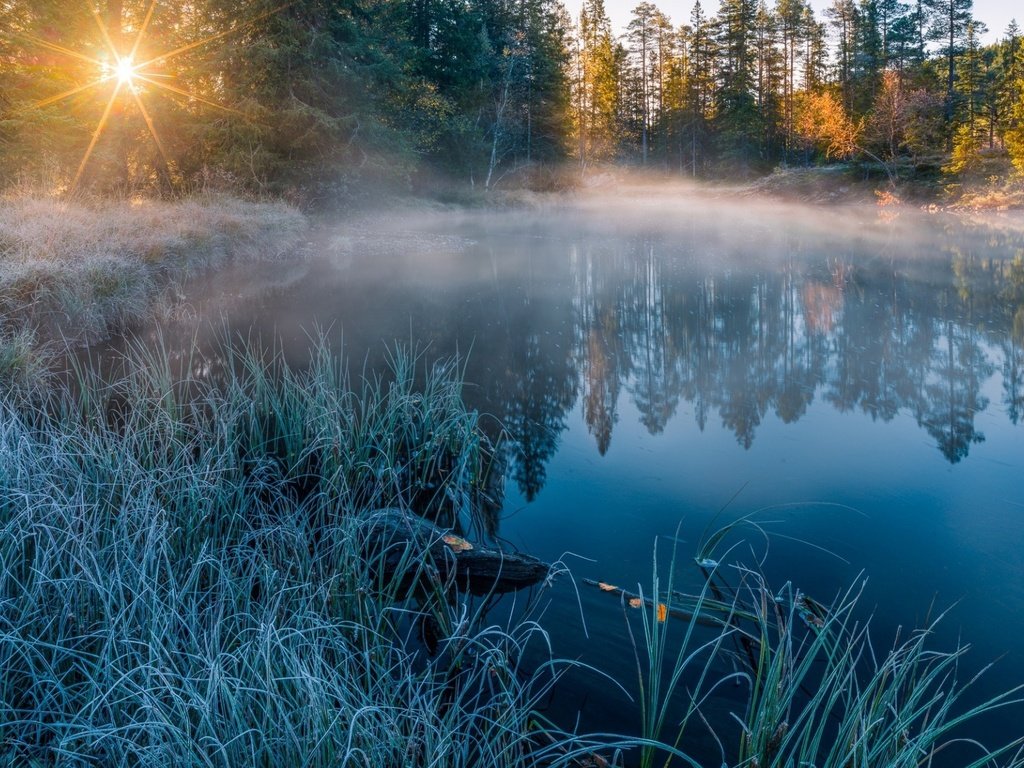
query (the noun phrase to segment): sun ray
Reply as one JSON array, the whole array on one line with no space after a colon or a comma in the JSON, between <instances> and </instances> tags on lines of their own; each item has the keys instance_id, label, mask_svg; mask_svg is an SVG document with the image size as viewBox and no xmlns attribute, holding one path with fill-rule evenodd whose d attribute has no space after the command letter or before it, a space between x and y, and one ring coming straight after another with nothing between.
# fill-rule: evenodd
<instances>
[{"instance_id":1,"label":"sun ray","mask_svg":"<svg viewBox=\"0 0 1024 768\"><path fill-rule=\"evenodd\" d=\"M180 47L171 51L163 53L138 65L140 70L158 63L164 63L169 60L190 51L236 33L248 26L282 11L295 3L293 2L286 3L271 10L262 13L237 25L231 29L220 32L203 39Z\"/></svg>"},{"instance_id":2,"label":"sun ray","mask_svg":"<svg viewBox=\"0 0 1024 768\"><path fill-rule=\"evenodd\" d=\"M90 9L96 23L100 30L102 38L107 46L110 53L113 57L115 62L121 58L118 48L112 39L105 23L97 10L90 3Z\"/></svg>"},{"instance_id":3,"label":"sun ray","mask_svg":"<svg viewBox=\"0 0 1024 768\"><path fill-rule=\"evenodd\" d=\"M132 91L133 98L138 107L146 125L161 157L165 167L169 167L170 163L168 155L156 130L155 125L140 96L137 92Z\"/></svg>"},{"instance_id":4,"label":"sun ray","mask_svg":"<svg viewBox=\"0 0 1024 768\"><path fill-rule=\"evenodd\" d=\"M130 52L126 58L133 61L137 55L141 44L147 31L156 7L157 0L153 0L150 4L143 22Z\"/></svg>"},{"instance_id":5,"label":"sun ray","mask_svg":"<svg viewBox=\"0 0 1024 768\"><path fill-rule=\"evenodd\" d=\"M153 79L149 76L140 73L136 73L133 78L184 97L233 114L244 114L238 110L204 98L192 92L179 88L168 83L163 83Z\"/></svg>"},{"instance_id":6,"label":"sun ray","mask_svg":"<svg viewBox=\"0 0 1024 768\"><path fill-rule=\"evenodd\" d=\"M64 100L83 92L99 86L109 81L110 76L103 76L103 77L81 86L74 88L53 96L34 103L29 108L42 108Z\"/></svg>"},{"instance_id":7,"label":"sun ray","mask_svg":"<svg viewBox=\"0 0 1024 768\"><path fill-rule=\"evenodd\" d=\"M29 34L21 33L14 33L13 36L17 37L46 49L71 57L75 58L98 67L102 67L104 62L77 51Z\"/></svg>"},{"instance_id":8,"label":"sun ray","mask_svg":"<svg viewBox=\"0 0 1024 768\"><path fill-rule=\"evenodd\" d=\"M119 81L114 87L102 116L93 134L89 145L69 189L75 190L83 174L89 159L105 128L114 105L120 92L122 84Z\"/></svg>"}]
</instances>

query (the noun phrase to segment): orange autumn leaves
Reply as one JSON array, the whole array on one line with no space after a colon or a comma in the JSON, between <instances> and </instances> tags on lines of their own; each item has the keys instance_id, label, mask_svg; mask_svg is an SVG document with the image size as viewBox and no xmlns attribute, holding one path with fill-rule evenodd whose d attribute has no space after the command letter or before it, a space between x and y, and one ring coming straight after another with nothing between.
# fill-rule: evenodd
<instances>
[{"instance_id":1,"label":"orange autumn leaves","mask_svg":"<svg viewBox=\"0 0 1024 768\"><path fill-rule=\"evenodd\" d=\"M443 536L443 541L453 552L458 553L473 550L473 545L463 538L452 534L447 534Z\"/></svg>"},{"instance_id":2,"label":"orange autumn leaves","mask_svg":"<svg viewBox=\"0 0 1024 768\"><path fill-rule=\"evenodd\" d=\"M668 615L668 606L663 603L657 603L657 622L666 622ZM597 585L600 590L607 592L622 592L625 594L623 590L614 585L603 582L597 582ZM629 607L636 609L640 608L644 605L644 601L641 597L629 597L628 602Z\"/></svg>"}]
</instances>

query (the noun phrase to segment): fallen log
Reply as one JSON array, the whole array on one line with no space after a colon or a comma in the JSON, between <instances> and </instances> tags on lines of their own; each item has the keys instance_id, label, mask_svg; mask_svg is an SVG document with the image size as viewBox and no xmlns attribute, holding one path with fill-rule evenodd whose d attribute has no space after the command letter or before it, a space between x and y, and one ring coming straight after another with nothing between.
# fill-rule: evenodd
<instances>
[{"instance_id":1,"label":"fallen log","mask_svg":"<svg viewBox=\"0 0 1024 768\"><path fill-rule=\"evenodd\" d=\"M451 583L474 594L505 593L529 587L546 579L551 571L551 565L533 557L474 544L410 512L387 507L364 514L361 529L363 553L378 578L390 582L397 577L406 588L427 581L442 585Z\"/></svg>"}]
</instances>

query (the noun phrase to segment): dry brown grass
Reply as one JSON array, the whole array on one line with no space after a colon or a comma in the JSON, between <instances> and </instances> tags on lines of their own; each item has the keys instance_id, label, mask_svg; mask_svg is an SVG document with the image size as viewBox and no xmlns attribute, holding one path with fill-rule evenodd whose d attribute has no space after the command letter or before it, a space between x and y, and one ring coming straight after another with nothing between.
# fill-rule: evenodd
<instances>
[{"instance_id":1,"label":"dry brown grass","mask_svg":"<svg viewBox=\"0 0 1024 768\"><path fill-rule=\"evenodd\" d=\"M131 200L115 201L71 201L21 193L0 198L0 328L40 330L43 336L59 335L77 341L92 341L149 318L165 298L169 288L202 271L230 263L272 259L294 251L307 224L298 210L281 203L254 203L228 197L206 197L174 201Z\"/></svg>"},{"instance_id":2,"label":"dry brown grass","mask_svg":"<svg viewBox=\"0 0 1024 768\"><path fill-rule=\"evenodd\" d=\"M1024 210L1024 180L1014 179L1005 183L992 183L988 185L965 190L954 205L955 209L973 211L1017 211Z\"/></svg>"}]
</instances>

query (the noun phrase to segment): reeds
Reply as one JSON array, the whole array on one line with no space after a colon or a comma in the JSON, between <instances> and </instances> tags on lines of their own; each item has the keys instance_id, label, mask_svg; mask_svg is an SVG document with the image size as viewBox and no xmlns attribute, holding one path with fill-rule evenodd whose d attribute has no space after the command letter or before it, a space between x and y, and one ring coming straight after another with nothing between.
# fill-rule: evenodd
<instances>
[{"instance_id":1,"label":"reeds","mask_svg":"<svg viewBox=\"0 0 1024 768\"><path fill-rule=\"evenodd\" d=\"M489 625L445 584L407 596L376 574L361 542L361 510L378 506L407 507L421 485L437 486L431 496L451 506L476 494L488 447L459 397L459 383L448 363L426 371L424 387L412 387L417 359L397 351L392 375L351 386L339 362L321 348L308 371L289 371L275 355L253 348L214 361L182 360L176 372L164 353L133 350L122 378L107 383L82 370L71 392L47 400L5 396L0 411L0 761L54 765L268 766L531 765L558 754L560 740L537 740L530 714L555 677L550 666L528 671L520 664L526 646L545 641L543 630L526 620L500 628ZM418 639L418 625L428 617L440 630L434 655Z\"/></svg>"},{"instance_id":2,"label":"reeds","mask_svg":"<svg viewBox=\"0 0 1024 768\"><path fill-rule=\"evenodd\" d=\"M672 589L680 566L674 548L666 581L662 581L655 552L651 598L643 601L639 637L630 629L637 660L641 722L640 762L642 766L697 764L685 752L687 743L700 736L709 736L717 746L722 766L814 766L818 768L862 768L954 765L963 768L1024 765L1024 738L1010 733L1002 743L985 745L973 737L972 727L993 711L1010 706L1022 709L1024 684L978 703L966 703L981 672L964 679L960 664L967 649L964 645L943 653L928 646L935 624L912 632L880 654L858 605L860 588L852 588L824 606L789 583L774 591L760 572L738 563L725 565L729 554L715 551L738 526L751 523L749 514L706 536L693 561L704 582L697 595L684 595ZM701 631L696 620L679 627L671 618L678 603L719 628ZM732 704L725 718L720 705L709 715L715 696Z\"/></svg>"}]
</instances>

